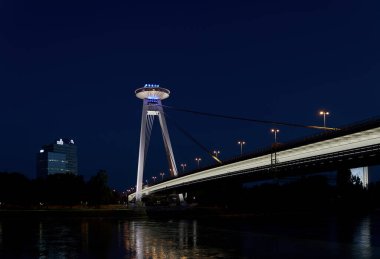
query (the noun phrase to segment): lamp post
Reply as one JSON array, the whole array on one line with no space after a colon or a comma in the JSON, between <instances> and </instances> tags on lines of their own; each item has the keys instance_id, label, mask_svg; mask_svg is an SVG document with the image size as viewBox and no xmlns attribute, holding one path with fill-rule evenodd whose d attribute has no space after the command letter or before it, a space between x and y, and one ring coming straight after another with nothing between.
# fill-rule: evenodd
<instances>
[{"instance_id":1,"label":"lamp post","mask_svg":"<svg viewBox=\"0 0 380 259\"><path fill-rule=\"evenodd\" d=\"M152 176L152 177L154 184L157 177L156 176Z\"/></svg>"},{"instance_id":2,"label":"lamp post","mask_svg":"<svg viewBox=\"0 0 380 259\"><path fill-rule=\"evenodd\" d=\"M198 169L200 165L200 161L203 159L199 158L195 158L196 163L197 161Z\"/></svg>"},{"instance_id":3,"label":"lamp post","mask_svg":"<svg viewBox=\"0 0 380 259\"><path fill-rule=\"evenodd\" d=\"M163 180L163 178L165 174L166 173L161 172L160 175L161 176L161 180Z\"/></svg>"},{"instance_id":4,"label":"lamp post","mask_svg":"<svg viewBox=\"0 0 380 259\"><path fill-rule=\"evenodd\" d=\"M279 133L279 129L273 128L275 129L271 129L271 132L274 133L274 141L275 139L274 143L277 143L277 133Z\"/></svg>"},{"instance_id":5,"label":"lamp post","mask_svg":"<svg viewBox=\"0 0 380 259\"><path fill-rule=\"evenodd\" d=\"M218 157L218 156L220 153L220 151L218 150L214 150L213 153L214 154L217 159Z\"/></svg>"},{"instance_id":6,"label":"lamp post","mask_svg":"<svg viewBox=\"0 0 380 259\"><path fill-rule=\"evenodd\" d=\"M181 165L183 173L185 171L185 167L188 165L186 163L182 163Z\"/></svg>"},{"instance_id":7,"label":"lamp post","mask_svg":"<svg viewBox=\"0 0 380 259\"><path fill-rule=\"evenodd\" d=\"M319 115L323 116L324 127L326 127L326 115L327 117L330 113L327 111L323 110L319 112Z\"/></svg>"},{"instance_id":8,"label":"lamp post","mask_svg":"<svg viewBox=\"0 0 380 259\"><path fill-rule=\"evenodd\" d=\"M243 150L243 145L247 144L246 143L245 141L238 141L237 144L240 145L241 156L242 156Z\"/></svg>"}]
</instances>

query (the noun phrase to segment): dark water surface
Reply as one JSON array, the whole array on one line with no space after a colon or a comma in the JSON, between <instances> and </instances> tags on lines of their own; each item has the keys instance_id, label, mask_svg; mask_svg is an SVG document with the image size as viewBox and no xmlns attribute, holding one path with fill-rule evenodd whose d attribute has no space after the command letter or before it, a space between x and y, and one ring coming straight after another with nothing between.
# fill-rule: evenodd
<instances>
[{"instance_id":1,"label":"dark water surface","mask_svg":"<svg viewBox=\"0 0 380 259\"><path fill-rule=\"evenodd\" d=\"M354 216L349 213L338 216L330 216L308 215L265 217L245 219L160 220L142 219L114 218L107 217L99 218L59 218L55 217L36 219L21 218L13 219L0 219L0 258L364 258L380 258L380 212L358 216Z\"/></svg>"}]
</instances>

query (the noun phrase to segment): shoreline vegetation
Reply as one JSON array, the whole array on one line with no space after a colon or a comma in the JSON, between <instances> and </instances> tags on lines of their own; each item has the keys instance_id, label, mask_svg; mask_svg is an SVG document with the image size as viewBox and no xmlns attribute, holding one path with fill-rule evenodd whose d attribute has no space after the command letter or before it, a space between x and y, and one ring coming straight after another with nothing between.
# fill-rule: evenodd
<instances>
[{"instance_id":1,"label":"shoreline vegetation","mask_svg":"<svg viewBox=\"0 0 380 259\"><path fill-rule=\"evenodd\" d=\"M144 197L142 206L128 202L127 194L122 194L108 187L106 171L100 171L86 183L80 176L69 174L52 175L45 179L29 180L17 173L0 173L0 218L59 217L143 217L170 219L182 219L199 218L205 219L250 218L281 217L285 215L307 215L338 214L347 212L358 215L380 210L380 183L376 183L369 186L363 187L362 183L358 177L351 176L350 171L346 169L338 172L336 185L329 184L327 178L323 176L314 176L302 177L297 180L284 184L274 183L269 183L246 188L239 184L234 185L229 182L210 183L206 186L188 191L183 204L179 204L179 200L175 194L163 194Z\"/></svg>"}]
</instances>

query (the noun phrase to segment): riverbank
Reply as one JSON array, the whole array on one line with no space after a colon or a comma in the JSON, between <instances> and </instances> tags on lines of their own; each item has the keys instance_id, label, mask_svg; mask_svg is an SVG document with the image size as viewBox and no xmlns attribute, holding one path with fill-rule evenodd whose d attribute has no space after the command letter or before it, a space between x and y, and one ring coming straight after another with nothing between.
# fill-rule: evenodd
<instances>
[{"instance_id":1,"label":"riverbank","mask_svg":"<svg viewBox=\"0 0 380 259\"><path fill-rule=\"evenodd\" d=\"M35 218L58 217L114 217L137 218L147 218L146 212L144 208L128 208L124 206L112 206L103 206L95 208L85 207L67 207L53 206L48 208L26 209L0 209L0 218Z\"/></svg>"},{"instance_id":2,"label":"riverbank","mask_svg":"<svg viewBox=\"0 0 380 259\"><path fill-rule=\"evenodd\" d=\"M143 218L171 220L191 219L207 219L220 220L237 219L241 220L262 219L284 218L291 217L304 217L328 215L333 215L348 214L352 216L357 215L362 215L379 210L380 209L366 210L357 210L353 208L349 210L336 210L330 209L320 210L297 210L259 211L241 211L218 207L178 206L159 206L127 207L123 205L106 205L97 207L73 207L51 206L47 208L39 208L27 209L23 208L13 209L0 209L0 218L13 218L17 219L28 218L76 218L80 217L85 218L125 218L132 219Z\"/></svg>"}]
</instances>

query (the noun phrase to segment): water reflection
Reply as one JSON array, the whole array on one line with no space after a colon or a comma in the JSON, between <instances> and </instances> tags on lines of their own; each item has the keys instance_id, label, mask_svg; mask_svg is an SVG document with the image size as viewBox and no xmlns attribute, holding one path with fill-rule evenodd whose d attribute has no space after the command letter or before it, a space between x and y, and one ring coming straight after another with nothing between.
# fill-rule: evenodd
<instances>
[{"instance_id":1,"label":"water reflection","mask_svg":"<svg viewBox=\"0 0 380 259\"><path fill-rule=\"evenodd\" d=\"M367 217L362 218L358 225L356 233L354 235L354 243L357 244L354 248L354 249L353 253L357 253L357 255L361 257L359 258L366 259L371 258L372 254L371 243L371 219L369 216L365 216Z\"/></svg>"},{"instance_id":2,"label":"water reflection","mask_svg":"<svg viewBox=\"0 0 380 259\"><path fill-rule=\"evenodd\" d=\"M197 221L184 221L166 222L155 221L149 222L140 221L126 222L124 224L124 232L123 237L125 241L125 250L130 252L135 255L137 259L150 257L155 258L167 258L190 257L197 255L199 252L197 249Z\"/></svg>"},{"instance_id":3,"label":"water reflection","mask_svg":"<svg viewBox=\"0 0 380 259\"><path fill-rule=\"evenodd\" d=\"M61 222L57 225L55 221L39 221L38 224L38 236L37 243L39 258L67 258L81 250L80 244L78 241L80 238L80 233L77 227L69 222Z\"/></svg>"},{"instance_id":4,"label":"water reflection","mask_svg":"<svg viewBox=\"0 0 380 259\"><path fill-rule=\"evenodd\" d=\"M173 221L131 220L123 218L94 218L46 219L0 220L0 258L157 258L262 258L275 257L298 258L377 258L380 254L380 234L378 230L380 226L380 216L352 217L346 215L342 218L333 217L309 219L302 221L297 220L256 222L252 221L208 221L186 220Z\"/></svg>"},{"instance_id":5,"label":"water reflection","mask_svg":"<svg viewBox=\"0 0 380 259\"><path fill-rule=\"evenodd\" d=\"M3 227L1 221L0 224L0 249L3 249Z\"/></svg>"},{"instance_id":6,"label":"water reflection","mask_svg":"<svg viewBox=\"0 0 380 259\"><path fill-rule=\"evenodd\" d=\"M44 235L43 230L43 226L42 222L39 222L38 235L38 242L39 254L40 258L43 258L44 254L46 257L46 244Z\"/></svg>"},{"instance_id":7,"label":"water reflection","mask_svg":"<svg viewBox=\"0 0 380 259\"><path fill-rule=\"evenodd\" d=\"M89 223L88 221L85 221L81 222L81 239L82 247L83 251L87 252L88 251L89 243Z\"/></svg>"}]
</instances>

